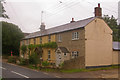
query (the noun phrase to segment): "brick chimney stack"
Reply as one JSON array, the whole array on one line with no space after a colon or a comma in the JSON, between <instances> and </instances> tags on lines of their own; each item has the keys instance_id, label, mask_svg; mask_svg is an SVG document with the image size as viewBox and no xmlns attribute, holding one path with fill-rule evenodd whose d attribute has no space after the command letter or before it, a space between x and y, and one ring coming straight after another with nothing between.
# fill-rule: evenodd
<instances>
[{"instance_id":1,"label":"brick chimney stack","mask_svg":"<svg viewBox=\"0 0 120 80\"><path fill-rule=\"evenodd\" d=\"M95 7L95 17L102 17L102 8L100 8L100 3L98 3L98 7Z\"/></svg>"},{"instance_id":2,"label":"brick chimney stack","mask_svg":"<svg viewBox=\"0 0 120 80\"><path fill-rule=\"evenodd\" d=\"M72 20L70 23L71 23L75 22L73 17Z\"/></svg>"}]
</instances>

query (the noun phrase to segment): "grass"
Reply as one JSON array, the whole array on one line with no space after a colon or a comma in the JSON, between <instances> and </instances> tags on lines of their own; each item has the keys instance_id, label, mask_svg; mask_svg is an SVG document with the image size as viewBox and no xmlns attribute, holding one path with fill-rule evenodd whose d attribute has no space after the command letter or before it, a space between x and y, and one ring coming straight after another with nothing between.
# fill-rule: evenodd
<instances>
[{"instance_id":1,"label":"grass","mask_svg":"<svg viewBox=\"0 0 120 80\"><path fill-rule=\"evenodd\" d=\"M118 67L119 66L114 66L106 67L96 68L82 69L71 69L67 70L63 69L57 69L45 68L41 68L41 69L38 67L32 66L34 65L29 65L28 67L32 69L34 69L47 72L56 72L67 73L71 73L82 72L86 72L95 71L104 70L117 69Z\"/></svg>"},{"instance_id":2,"label":"grass","mask_svg":"<svg viewBox=\"0 0 120 80\"><path fill-rule=\"evenodd\" d=\"M64 70L60 70L60 72L67 73L71 73L80 72L84 72L95 71L104 70L117 69L119 67L117 66L109 66L111 67L107 67L95 68L83 69L76 69Z\"/></svg>"}]
</instances>

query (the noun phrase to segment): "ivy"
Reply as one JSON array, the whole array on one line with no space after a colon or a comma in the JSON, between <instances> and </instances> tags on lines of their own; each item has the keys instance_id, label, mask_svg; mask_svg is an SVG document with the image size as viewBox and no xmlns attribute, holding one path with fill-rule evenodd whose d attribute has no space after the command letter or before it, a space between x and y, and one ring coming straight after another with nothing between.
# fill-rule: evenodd
<instances>
[{"instance_id":1,"label":"ivy","mask_svg":"<svg viewBox=\"0 0 120 80\"><path fill-rule=\"evenodd\" d=\"M21 50L23 54L26 53L27 49L27 46L26 45L22 45L21 48Z\"/></svg>"},{"instance_id":2,"label":"ivy","mask_svg":"<svg viewBox=\"0 0 120 80\"><path fill-rule=\"evenodd\" d=\"M48 43L35 45L32 44L28 45L28 49L31 50L32 50L38 47L43 48L57 48L57 43L55 42L50 42Z\"/></svg>"}]
</instances>

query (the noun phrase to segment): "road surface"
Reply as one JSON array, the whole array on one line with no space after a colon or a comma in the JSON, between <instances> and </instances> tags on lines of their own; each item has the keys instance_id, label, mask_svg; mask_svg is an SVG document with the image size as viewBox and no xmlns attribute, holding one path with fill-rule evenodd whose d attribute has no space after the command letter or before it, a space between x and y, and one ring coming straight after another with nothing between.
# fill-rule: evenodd
<instances>
[{"instance_id":1,"label":"road surface","mask_svg":"<svg viewBox=\"0 0 120 80\"><path fill-rule=\"evenodd\" d=\"M30 69L24 68L19 66L6 63L2 63L2 68L0 65L0 67L2 70L2 77L5 78L57 78L57 76L54 76L49 74L45 72L35 71Z\"/></svg>"}]
</instances>

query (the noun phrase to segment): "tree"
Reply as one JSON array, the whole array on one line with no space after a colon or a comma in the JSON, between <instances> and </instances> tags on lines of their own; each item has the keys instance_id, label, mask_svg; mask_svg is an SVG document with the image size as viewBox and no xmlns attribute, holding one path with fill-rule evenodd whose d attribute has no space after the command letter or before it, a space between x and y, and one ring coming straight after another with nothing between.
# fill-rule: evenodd
<instances>
[{"instance_id":1,"label":"tree","mask_svg":"<svg viewBox=\"0 0 120 80\"><path fill-rule=\"evenodd\" d=\"M0 17L7 18L9 19L9 16L5 13L6 11L4 8L3 3L6 3L4 2L6 1L2 0L0 2Z\"/></svg>"},{"instance_id":2,"label":"tree","mask_svg":"<svg viewBox=\"0 0 120 80\"><path fill-rule=\"evenodd\" d=\"M22 32L18 27L17 25L11 23L5 22L4 21L0 23L2 23L2 52L3 54L7 54L10 55L11 50L13 53L13 55L19 55L20 41L24 36Z\"/></svg>"},{"instance_id":3,"label":"tree","mask_svg":"<svg viewBox=\"0 0 120 80\"><path fill-rule=\"evenodd\" d=\"M120 39L118 33L119 35L118 31L119 33L119 29L117 23L117 19L114 19L116 18L112 15L110 18L108 15L104 15L103 20L104 18L104 20L113 31L113 41L119 41Z\"/></svg>"}]
</instances>

